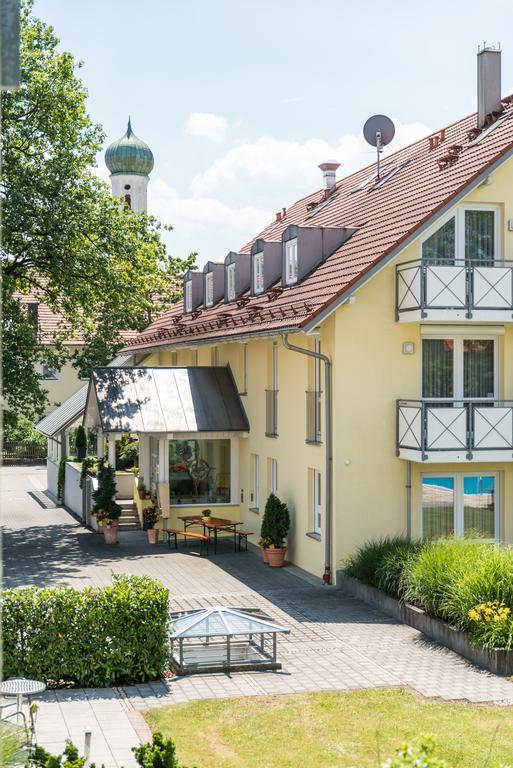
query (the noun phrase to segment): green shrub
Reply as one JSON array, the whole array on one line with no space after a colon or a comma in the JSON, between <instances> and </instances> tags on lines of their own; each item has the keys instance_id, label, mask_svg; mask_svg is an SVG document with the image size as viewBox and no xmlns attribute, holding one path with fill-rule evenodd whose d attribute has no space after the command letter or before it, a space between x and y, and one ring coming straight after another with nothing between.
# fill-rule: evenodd
<instances>
[{"instance_id":1,"label":"green shrub","mask_svg":"<svg viewBox=\"0 0 513 768\"><path fill-rule=\"evenodd\" d=\"M270 546L282 548L290 528L290 515L287 505L280 500L275 494L271 493L268 498L265 507L261 528L261 538L269 540L271 542Z\"/></svg>"},{"instance_id":2,"label":"green shrub","mask_svg":"<svg viewBox=\"0 0 513 768\"><path fill-rule=\"evenodd\" d=\"M93 492L92 497L94 503L92 513L96 516L98 523L102 522L109 525L111 521L116 520L121 516L122 509L120 505L115 502L116 489L115 474L114 469L108 464L100 464L98 468L98 486L97 490Z\"/></svg>"},{"instance_id":3,"label":"green shrub","mask_svg":"<svg viewBox=\"0 0 513 768\"><path fill-rule=\"evenodd\" d=\"M401 597L404 591L403 582L403 574L405 567L412 557L417 554L421 546L419 542L412 542L398 539L394 547L390 549L386 549L376 569L375 576L378 588L391 595L397 597Z\"/></svg>"},{"instance_id":4,"label":"green shrub","mask_svg":"<svg viewBox=\"0 0 513 768\"><path fill-rule=\"evenodd\" d=\"M161 675L168 662L168 591L158 582L148 577L114 575L111 587L88 587L81 591L68 587L39 588L35 587L5 590L2 596L3 642L3 672L5 677L22 676L83 686L107 686L117 683L154 679Z\"/></svg>"},{"instance_id":5,"label":"green shrub","mask_svg":"<svg viewBox=\"0 0 513 768\"><path fill-rule=\"evenodd\" d=\"M173 740L169 738L164 739L162 735L158 732L153 735L152 743L148 743L132 748L137 762L143 768L180 768L176 755L176 749Z\"/></svg>"},{"instance_id":6,"label":"green shrub","mask_svg":"<svg viewBox=\"0 0 513 768\"><path fill-rule=\"evenodd\" d=\"M388 759L382 764L382 768L451 768L445 760L439 759L434 756L434 745L430 739L425 739L423 743L419 746L405 745L398 749L394 757Z\"/></svg>"},{"instance_id":7,"label":"green shrub","mask_svg":"<svg viewBox=\"0 0 513 768\"><path fill-rule=\"evenodd\" d=\"M391 556L395 553L400 551L402 553L411 549L413 550L417 545L413 544L403 537L384 537L376 540L372 540L367 542L357 550L355 554L349 557L345 565L345 569L346 574L378 588L384 588L380 585L386 582L385 573L380 570L382 564L386 557Z\"/></svg>"},{"instance_id":8,"label":"green shrub","mask_svg":"<svg viewBox=\"0 0 513 768\"><path fill-rule=\"evenodd\" d=\"M79 425L76 430L75 443L75 451L76 455L79 460L83 460L86 456L88 444L87 435L85 428L81 425Z\"/></svg>"}]
</instances>

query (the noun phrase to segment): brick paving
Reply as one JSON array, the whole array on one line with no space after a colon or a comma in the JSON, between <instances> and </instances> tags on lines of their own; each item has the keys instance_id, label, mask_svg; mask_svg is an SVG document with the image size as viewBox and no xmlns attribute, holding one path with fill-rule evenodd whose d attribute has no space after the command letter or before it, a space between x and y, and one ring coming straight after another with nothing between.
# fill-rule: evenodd
<instances>
[{"instance_id":1,"label":"brick paving","mask_svg":"<svg viewBox=\"0 0 513 768\"><path fill-rule=\"evenodd\" d=\"M170 551L164 546L150 547L143 532L121 533L119 547L107 549L101 536L83 529L64 509L43 509L29 493L45 489L44 469L2 469L1 492L4 532L4 586L68 584L78 587L109 583L113 572L151 575L164 583L170 590L173 609L185 609L218 604L242 608L258 608L292 630L279 640L279 656L284 669L274 672L197 675L107 692L79 691L46 694L38 721L46 740L52 735L52 717L59 713L60 718L54 741L63 740L65 729L76 734L86 716L98 721L98 751L106 765L132 765L128 746L145 736L144 722L136 714L148 708L198 699L387 686L407 686L425 696L452 700L513 705L513 683L481 670L407 626L354 599L292 567L277 571L266 567L256 552L234 554L230 547L210 558L200 558L191 550ZM118 737L121 722L126 722L124 739ZM104 757L111 748L111 762Z\"/></svg>"}]
</instances>

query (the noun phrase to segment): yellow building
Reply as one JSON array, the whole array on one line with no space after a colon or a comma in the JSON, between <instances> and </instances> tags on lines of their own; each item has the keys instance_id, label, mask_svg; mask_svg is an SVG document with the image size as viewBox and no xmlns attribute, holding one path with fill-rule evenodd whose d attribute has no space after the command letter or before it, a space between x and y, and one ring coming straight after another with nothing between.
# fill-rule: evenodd
<instances>
[{"instance_id":1,"label":"yellow building","mask_svg":"<svg viewBox=\"0 0 513 768\"><path fill-rule=\"evenodd\" d=\"M287 559L313 573L332 580L344 557L369 538L397 534L421 537L476 531L486 538L513 543L513 100L500 100L500 88L486 64L501 54L487 49L480 54L479 111L383 159L379 178L373 165L336 181L334 163L322 164L324 187L294 204L238 253L230 253L222 264L209 262L202 273L188 273L184 279L184 303L172 309L124 348L132 356L133 370L230 366L236 385L225 397L242 404L250 428L217 433L193 428L147 427L136 384L130 397L124 390L117 426L107 429L111 442L123 431L124 404L140 406L141 471L147 483L169 482L171 511L168 525L179 525L178 516L208 506L219 516L243 520L246 528L258 533L266 497L273 490L288 504L292 518ZM183 470L184 460L213 470L194 484ZM85 422L106 427L96 406L94 380ZM199 401L193 391L191 417L194 421Z\"/></svg>"}]
</instances>

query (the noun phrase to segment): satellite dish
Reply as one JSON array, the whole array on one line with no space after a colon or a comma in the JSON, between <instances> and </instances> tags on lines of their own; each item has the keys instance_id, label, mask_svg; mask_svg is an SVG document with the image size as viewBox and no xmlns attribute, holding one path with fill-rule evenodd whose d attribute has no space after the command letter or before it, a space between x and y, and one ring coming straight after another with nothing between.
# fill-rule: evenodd
<instances>
[{"instance_id":1,"label":"satellite dish","mask_svg":"<svg viewBox=\"0 0 513 768\"><path fill-rule=\"evenodd\" d=\"M395 126L391 119L384 115L374 115L367 120L364 126L363 131L365 140L372 146L385 146L393 140L395 133Z\"/></svg>"},{"instance_id":2,"label":"satellite dish","mask_svg":"<svg viewBox=\"0 0 513 768\"><path fill-rule=\"evenodd\" d=\"M377 179L380 179L380 155L384 147L393 140L395 133L395 127L391 119L384 115L377 114L369 118L364 125L363 132L365 140L372 146L377 147Z\"/></svg>"}]
</instances>

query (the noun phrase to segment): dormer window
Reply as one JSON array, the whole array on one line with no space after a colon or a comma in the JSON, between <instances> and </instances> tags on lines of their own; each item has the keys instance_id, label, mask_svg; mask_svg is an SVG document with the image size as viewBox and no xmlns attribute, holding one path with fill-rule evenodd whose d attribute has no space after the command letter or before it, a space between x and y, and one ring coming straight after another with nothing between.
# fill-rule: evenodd
<instances>
[{"instance_id":1,"label":"dormer window","mask_svg":"<svg viewBox=\"0 0 513 768\"><path fill-rule=\"evenodd\" d=\"M264 255L263 251L253 255L253 279L254 293L259 294L263 292L265 288L264 277Z\"/></svg>"},{"instance_id":2,"label":"dormer window","mask_svg":"<svg viewBox=\"0 0 513 768\"><path fill-rule=\"evenodd\" d=\"M235 270L236 266L234 262L226 266L226 295L227 301L234 301L236 297Z\"/></svg>"},{"instance_id":3,"label":"dormer window","mask_svg":"<svg viewBox=\"0 0 513 768\"><path fill-rule=\"evenodd\" d=\"M188 313L192 312L192 281L185 281L185 312Z\"/></svg>"},{"instance_id":4,"label":"dormer window","mask_svg":"<svg viewBox=\"0 0 513 768\"><path fill-rule=\"evenodd\" d=\"M289 240L285 243L285 279L286 285L291 285L296 283L298 279L298 259L297 238Z\"/></svg>"},{"instance_id":5,"label":"dormer window","mask_svg":"<svg viewBox=\"0 0 513 768\"><path fill-rule=\"evenodd\" d=\"M214 277L212 272L205 273L205 307L211 307L214 302Z\"/></svg>"}]
</instances>

